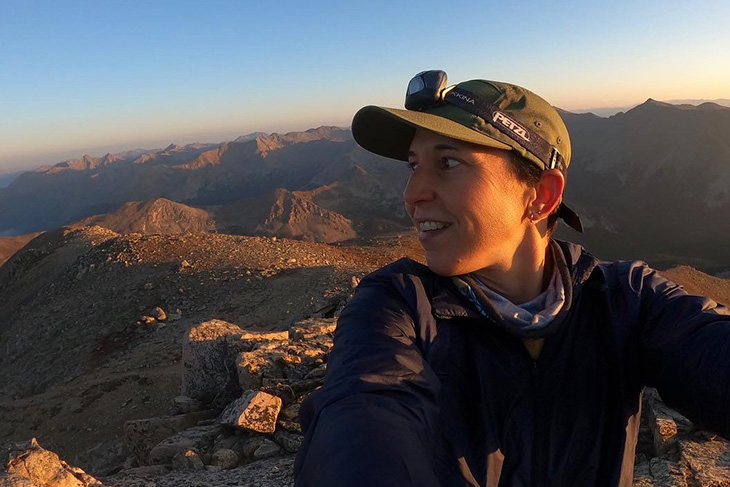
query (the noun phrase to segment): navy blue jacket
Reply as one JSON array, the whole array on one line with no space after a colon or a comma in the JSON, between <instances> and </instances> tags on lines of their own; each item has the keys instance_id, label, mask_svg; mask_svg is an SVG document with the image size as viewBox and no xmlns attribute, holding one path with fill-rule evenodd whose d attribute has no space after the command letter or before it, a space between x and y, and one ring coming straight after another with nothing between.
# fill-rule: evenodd
<instances>
[{"instance_id":1,"label":"navy blue jacket","mask_svg":"<svg viewBox=\"0 0 730 487\"><path fill-rule=\"evenodd\" d=\"M639 261L600 262L576 244L559 242L573 284L570 307L557 317L537 361L531 358L522 341L477 312L471 302L457 290L450 279L435 275L426 267L409 259L399 260L365 277L339 319L324 385L303 403L299 417L306 436L295 461L295 476L298 487L359 486L631 486L643 385L656 387L667 404L684 413L701 427L730 437L730 311L708 298L692 296Z\"/></svg>"}]
</instances>

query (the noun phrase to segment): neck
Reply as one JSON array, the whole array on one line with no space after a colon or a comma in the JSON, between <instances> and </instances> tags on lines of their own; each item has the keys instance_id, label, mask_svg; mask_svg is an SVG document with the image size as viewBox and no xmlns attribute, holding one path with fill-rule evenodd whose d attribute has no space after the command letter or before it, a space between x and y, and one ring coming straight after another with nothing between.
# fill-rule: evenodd
<instances>
[{"instance_id":1,"label":"neck","mask_svg":"<svg viewBox=\"0 0 730 487\"><path fill-rule=\"evenodd\" d=\"M535 298L547 288L552 272L552 255L547 249L549 241L547 236L543 237L537 232L530 232L522 241L511 257L499 265L492 266L473 272L484 284L513 303L518 305L529 301Z\"/></svg>"}]
</instances>

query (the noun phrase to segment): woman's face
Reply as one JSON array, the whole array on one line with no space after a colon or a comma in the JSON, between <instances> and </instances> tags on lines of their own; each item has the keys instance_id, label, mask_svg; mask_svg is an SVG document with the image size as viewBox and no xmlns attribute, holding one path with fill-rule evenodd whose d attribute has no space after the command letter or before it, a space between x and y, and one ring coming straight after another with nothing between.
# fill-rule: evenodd
<instances>
[{"instance_id":1,"label":"woman's face","mask_svg":"<svg viewBox=\"0 0 730 487\"><path fill-rule=\"evenodd\" d=\"M410 145L409 162L413 171L404 192L406 210L419 232L419 239L425 250L428 266L437 274L447 276L463 274L487 268L501 267L508 269L512 266L516 251L524 237L528 222L526 209L535 191L517 179L510 170L509 152L455 140L423 129L418 129Z\"/></svg>"}]
</instances>

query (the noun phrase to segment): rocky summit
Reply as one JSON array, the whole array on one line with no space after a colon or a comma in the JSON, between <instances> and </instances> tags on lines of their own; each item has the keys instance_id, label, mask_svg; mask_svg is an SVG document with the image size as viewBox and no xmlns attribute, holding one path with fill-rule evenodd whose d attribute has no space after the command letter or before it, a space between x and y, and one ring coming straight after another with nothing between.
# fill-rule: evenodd
<instances>
[{"instance_id":1,"label":"rocky summit","mask_svg":"<svg viewBox=\"0 0 730 487\"><path fill-rule=\"evenodd\" d=\"M271 237L248 237L209 233L164 235L120 234L100 227L64 228L37 236L0 268L0 344L0 486L51 486L190 487L204 485L293 486L293 458L303 439L298 415L303 400L323 383L337 318L362 277L376 268L406 255L422 261L423 253L412 233L326 244ZM645 390L641 430L636 453L635 486L730 486L730 443L719 437L700 430L682 415L666 407L655 390ZM665 273L694 293L706 294L723 303L730 299L728 281L707 276L686 266Z\"/></svg>"}]
</instances>

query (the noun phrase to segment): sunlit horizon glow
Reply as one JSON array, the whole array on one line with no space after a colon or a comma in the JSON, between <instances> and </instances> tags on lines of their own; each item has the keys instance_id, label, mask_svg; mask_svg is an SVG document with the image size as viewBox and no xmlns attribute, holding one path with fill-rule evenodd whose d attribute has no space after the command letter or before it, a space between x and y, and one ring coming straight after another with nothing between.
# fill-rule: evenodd
<instances>
[{"instance_id":1,"label":"sunlit horizon glow","mask_svg":"<svg viewBox=\"0 0 730 487\"><path fill-rule=\"evenodd\" d=\"M89 153L96 156L128 149L164 147L170 143L219 142L252 132L285 132L325 125L347 126L358 107L369 104L401 107L407 79L422 69L446 69L452 82L474 78L498 79L523 85L562 109L576 111L604 107L630 107L649 99L730 99L730 36L725 24L730 15L730 4L708 0L691 3L648 1L587 5L581 2L500 6L499 19L488 2L466 1L444 10L443 4L424 0L418 6L381 1L358 6L330 1L312 3L278 2L276 12L253 3L229 2L65 2L9 0L0 4L0 170L47 164Z\"/></svg>"}]
</instances>

